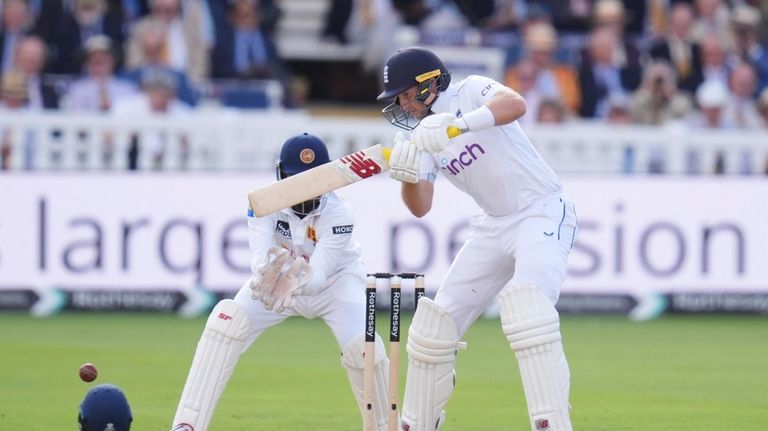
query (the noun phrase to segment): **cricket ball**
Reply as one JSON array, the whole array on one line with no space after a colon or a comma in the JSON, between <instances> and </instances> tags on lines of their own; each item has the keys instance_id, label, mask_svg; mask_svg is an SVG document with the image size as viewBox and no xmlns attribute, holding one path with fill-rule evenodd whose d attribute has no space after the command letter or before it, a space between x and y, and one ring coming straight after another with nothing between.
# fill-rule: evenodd
<instances>
[{"instance_id":1,"label":"cricket ball","mask_svg":"<svg viewBox=\"0 0 768 431\"><path fill-rule=\"evenodd\" d=\"M97 369L94 364L90 363L86 363L81 365L79 369L79 375L82 380L86 382L90 382L94 381L97 377L98 373Z\"/></svg>"}]
</instances>

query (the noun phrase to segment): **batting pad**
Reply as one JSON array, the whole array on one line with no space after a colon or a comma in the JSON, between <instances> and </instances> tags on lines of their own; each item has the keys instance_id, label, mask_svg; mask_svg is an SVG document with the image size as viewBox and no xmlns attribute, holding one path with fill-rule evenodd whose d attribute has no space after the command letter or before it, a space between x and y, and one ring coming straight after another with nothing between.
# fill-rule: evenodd
<instances>
[{"instance_id":1,"label":"batting pad","mask_svg":"<svg viewBox=\"0 0 768 431\"><path fill-rule=\"evenodd\" d=\"M559 324L559 316L553 304L534 285L521 285L508 288L498 295L502 328L516 356L526 397L532 431L572 431L569 414L569 384L570 374L562 346Z\"/></svg>"},{"instance_id":2,"label":"batting pad","mask_svg":"<svg viewBox=\"0 0 768 431\"><path fill-rule=\"evenodd\" d=\"M409 361L402 416L403 428L412 431L434 431L439 427L443 413L443 409L453 391L455 384L454 368L459 341L457 326L452 317L444 310L428 298L424 297L419 302L418 307L408 332L407 350L409 357Z\"/></svg>"},{"instance_id":3,"label":"batting pad","mask_svg":"<svg viewBox=\"0 0 768 431\"><path fill-rule=\"evenodd\" d=\"M217 403L238 361L244 346L244 341L249 332L249 319L240 305L230 299L221 301L215 306L208 319L197 348L177 410L173 423L173 431L206 431L210 422Z\"/></svg>"},{"instance_id":4,"label":"batting pad","mask_svg":"<svg viewBox=\"0 0 768 431\"><path fill-rule=\"evenodd\" d=\"M374 395L373 411L374 415L374 421L377 431L387 431L387 415L388 407L387 403L388 373L389 362L385 353L385 347L381 338L376 333L375 348ZM365 346L364 335L360 335L348 343L343 350L341 360L342 366L346 369L351 386L362 415L365 415L364 384L364 356Z\"/></svg>"}]
</instances>

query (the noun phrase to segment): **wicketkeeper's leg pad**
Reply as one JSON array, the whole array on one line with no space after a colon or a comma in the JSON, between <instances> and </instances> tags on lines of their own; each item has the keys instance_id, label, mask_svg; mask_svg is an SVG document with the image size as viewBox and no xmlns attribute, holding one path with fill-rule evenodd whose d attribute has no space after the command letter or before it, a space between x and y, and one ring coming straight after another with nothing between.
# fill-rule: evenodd
<instances>
[{"instance_id":1,"label":"wicketkeeper's leg pad","mask_svg":"<svg viewBox=\"0 0 768 431\"><path fill-rule=\"evenodd\" d=\"M206 431L209 425L218 401L231 376L243 350L246 338L249 333L249 319L244 309L232 299L224 299L217 304L209 316L205 328L197 346L194 358L181 397L173 423L173 430L186 431Z\"/></svg>"},{"instance_id":2,"label":"wicketkeeper's leg pad","mask_svg":"<svg viewBox=\"0 0 768 431\"><path fill-rule=\"evenodd\" d=\"M454 369L459 340L457 325L448 313L427 297L420 300L408 333L407 349L409 360L401 423L402 429L412 431L434 431L440 427L444 415L443 409L453 391L455 384L455 376Z\"/></svg>"},{"instance_id":3,"label":"wicketkeeper's leg pad","mask_svg":"<svg viewBox=\"0 0 768 431\"><path fill-rule=\"evenodd\" d=\"M569 413L569 386L570 374L563 350L559 325L559 315L551 301L532 285L520 285L507 288L498 296L502 328L517 359L528 407L531 429L535 431L572 431Z\"/></svg>"},{"instance_id":4,"label":"wicketkeeper's leg pad","mask_svg":"<svg viewBox=\"0 0 768 431\"><path fill-rule=\"evenodd\" d=\"M376 333L375 348L374 373L374 400L373 407L376 429L380 431L387 431L387 423L388 399L387 395L388 383L388 372L389 362L387 358L384 344L381 338ZM365 346L364 335L362 334L348 343L343 349L341 357L342 366L347 370L348 378L362 415L365 415L364 384L364 371L365 361L364 356Z\"/></svg>"}]
</instances>

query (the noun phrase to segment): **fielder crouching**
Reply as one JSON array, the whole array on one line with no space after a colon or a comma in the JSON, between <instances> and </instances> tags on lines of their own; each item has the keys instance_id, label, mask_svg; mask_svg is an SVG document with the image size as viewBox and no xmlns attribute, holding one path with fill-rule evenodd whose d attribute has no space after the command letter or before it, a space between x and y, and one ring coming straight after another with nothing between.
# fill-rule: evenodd
<instances>
[{"instance_id":1,"label":"fielder crouching","mask_svg":"<svg viewBox=\"0 0 768 431\"><path fill-rule=\"evenodd\" d=\"M216 406L240 356L262 332L291 316L320 317L328 324L342 352L342 366L346 369L359 409L363 413L364 326L365 306L365 270L361 258L361 248L353 238L354 222L350 208L332 192L258 219L249 209L248 219L252 277L239 291L233 300L224 300L218 303L210 315L196 351L172 426L173 431L207 431ZM325 144L318 137L305 133L290 138L283 144L277 166L277 180L282 179L331 161ZM382 339L376 334L374 414L377 431L386 429L388 363Z\"/></svg>"}]
</instances>

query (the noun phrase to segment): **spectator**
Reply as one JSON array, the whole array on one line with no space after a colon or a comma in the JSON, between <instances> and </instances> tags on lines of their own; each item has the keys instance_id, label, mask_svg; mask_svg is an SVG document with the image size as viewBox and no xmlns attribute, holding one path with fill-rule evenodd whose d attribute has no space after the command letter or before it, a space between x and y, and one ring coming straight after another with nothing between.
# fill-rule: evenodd
<instances>
[{"instance_id":1,"label":"spectator","mask_svg":"<svg viewBox=\"0 0 768 431\"><path fill-rule=\"evenodd\" d=\"M4 0L1 5L2 15L0 25L0 73L4 73L9 70L15 68L15 54L20 41L27 35L30 20L30 16L26 1L22 0Z\"/></svg>"},{"instance_id":2,"label":"spectator","mask_svg":"<svg viewBox=\"0 0 768 431\"><path fill-rule=\"evenodd\" d=\"M757 8L746 5L739 5L733 10L732 21L733 38L735 42L735 53L741 60L752 64L755 68L758 81L757 86L756 97L764 88L768 88L768 51L763 44L760 43L760 30L761 16L760 12Z\"/></svg>"},{"instance_id":3,"label":"spectator","mask_svg":"<svg viewBox=\"0 0 768 431\"><path fill-rule=\"evenodd\" d=\"M640 54L639 50L626 34L625 29L627 22L626 12L623 3L619 0L597 0L594 7L594 29L608 28L614 35L614 39L611 56L613 64L621 68L626 68L629 70L638 70L641 68L640 61ZM638 73L632 77L635 81L628 83L630 90L634 90L639 85L640 77Z\"/></svg>"},{"instance_id":4,"label":"spectator","mask_svg":"<svg viewBox=\"0 0 768 431\"><path fill-rule=\"evenodd\" d=\"M711 81L706 81L697 89L695 98L698 109L691 115L690 122L690 126L694 129L730 129L735 126L728 122L723 115L723 111L728 101L728 89L720 80L713 80Z\"/></svg>"},{"instance_id":5,"label":"spectator","mask_svg":"<svg viewBox=\"0 0 768 431\"><path fill-rule=\"evenodd\" d=\"M134 32L136 47L140 52L139 57L143 60L139 65L128 70L123 74L123 78L127 79L140 86L146 73L160 70L172 74L178 86L177 91L178 98L188 105L194 106L197 101L197 94L190 84L186 74L183 70L178 70L167 66L165 61L166 27L161 21L148 22L142 27L140 32Z\"/></svg>"},{"instance_id":6,"label":"spectator","mask_svg":"<svg viewBox=\"0 0 768 431\"><path fill-rule=\"evenodd\" d=\"M228 19L229 25L222 26L216 38L217 42L213 50L212 59L212 77L222 79L278 79L286 74L284 66L279 58L276 45L270 36L260 28L261 17L258 0L233 0Z\"/></svg>"},{"instance_id":7,"label":"spectator","mask_svg":"<svg viewBox=\"0 0 768 431\"><path fill-rule=\"evenodd\" d=\"M747 63L741 63L734 68L729 77L728 83L728 87L730 91L730 98L724 109L724 118L738 129L754 129L762 126L762 121L757 111L753 97L756 85L756 74L753 67Z\"/></svg>"},{"instance_id":8,"label":"spectator","mask_svg":"<svg viewBox=\"0 0 768 431\"><path fill-rule=\"evenodd\" d=\"M619 93L615 93L609 97L607 101L607 107L606 122L615 125L629 125L633 124L633 120L630 108L630 98L624 94Z\"/></svg>"},{"instance_id":9,"label":"spectator","mask_svg":"<svg viewBox=\"0 0 768 431\"><path fill-rule=\"evenodd\" d=\"M597 27L589 36L588 45L579 68L579 82L582 101L580 112L582 117L593 118L605 118L607 111L607 100L614 94L623 94L634 91L638 85L640 77L639 64L630 65L615 59L614 48L619 41L614 31L607 27Z\"/></svg>"},{"instance_id":10,"label":"spectator","mask_svg":"<svg viewBox=\"0 0 768 431\"><path fill-rule=\"evenodd\" d=\"M115 44L115 54L120 65L123 57L122 48L125 37L122 11L114 6L108 6L107 0L74 0L72 9L66 8L60 20L55 23L55 29L48 42L53 51L52 66L50 70L55 73L78 75L82 72L82 51L85 43L90 37L101 35L109 37Z\"/></svg>"},{"instance_id":11,"label":"spectator","mask_svg":"<svg viewBox=\"0 0 768 431\"><path fill-rule=\"evenodd\" d=\"M691 103L688 97L678 91L675 81L674 73L670 65L665 62L657 62L649 65L645 70L641 87L635 91L632 97L631 109L633 120L636 124L653 125L661 125L669 121L683 118L687 116L691 110Z\"/></svg>"},{"instance_id":12,"label":"spectator","mask_svg":"<svg viewBox=\"0 0 768 431\"><path fill-rule=\"evenodd\" d=\"M29 108L34 109L58 109L58 95L53 85L45 79L41 73L46 62L46 47L44 41L36 36L27 36L19 42L16 53L15 67L26 76L28 90L27 92Z\"/></svg>"},{"instance_id":13,"label":"spectator","mask_svg":"<svg viewBox=\"0 0 768 431\"><path fill-rule=\"evenodd\" d=\"M167 71L159 69L146 71L143 77L142 84L142 91L136 95L122 99L115 104L112 113L115 117L131 118L136 117L152 117L156 116L173 117L186 116L189 111L189 107L176 98L176 93L178 86L175 75ZM141 141L137 135L132 136L129 146L129 169L134 170L138 168L141 152L145 151L149 154L150 166L154 169L161 169L166 163L176 164L183 169L187 167L189 152L188 138L184 135L169 136L170 132L165 130L141 133ZM167 156L170 147L174 142L178 146L172 154L178 155L178 160L169 160Z\"/></svg>"},{"instance_id":14,"label":"spectator","mask_svg":"<svg viewBox=\"0 0 768 431\"><path fill-rule=\"evenodd\" d=\"M727 54L726 47L721 38L713 34L704 37L700 42L702 67L702 75L703 81L707 81L718 80L727 86L728 78L731 72L731 67L727 61Z\"/></svg>"},{"instance_id":15,"label":"spectator","mask_svg":"<svg viewBox=\"0 0 768 431\"><path fill-rule=\"evenodd\" d=\"M113 50L113 45L108 37L100 35L91 37L85 44L85 75L70 85L61 102L62 108L66 110L76 111L105 112L110 110L114 103L120 99L133 94L137 92L137 88L132 82L116 77L114 73L115 69L115 62Z\"/></svg>"},{"instance_id":16,"label":"spectator","mask_svg":"<svg viewBox=\"0 0 768 431\"><path fill-rule=\"evenodd\" d=\"M524 40L525 50L525 59L529 59L535 70L535 86L540 94L553 99L563 100L566 108L572 112L578 112L581 102L581 97L578 84L578 76L576 70L569 65L555 63L554 56L558 43L556 31L551 24L541 22L529 25L525 30ZM520 69L513 67L506 72L506 84L512 88L516 89L520 88L517 73Z\"/></svg>"},{"instance_id":17,"label":"spectator","mask_svg":"<svg viewBox=\"0 0 768 431\"><path fill-rule=\"evenodd\" d=\"M721 0L694 0L697 17L691 32L694 41L701 41L705 36L712 35L719 38L728 46L731 44L729 27L730 11L727 5Z\"/></svg>"},{"instance_id":18,"label":"spectator","mask_svg":"<svg viewBox=\"0 0 768 431\"><path fill-rule=\"evenodd\" d=\"M184 72L194 84L200 84L209 74L209 59L212 40L206 40L204 29L206 19L205 14L208 10L199 0L185 0L182 7L180 0L150 0L151 13L140 19L135 23L128 41L128 50L127 67L133 69L144 65L147 61L142 45L144 33L156 31L157 26L165 27L165 35L160 53L160 57L153 60L180 72Z\"/></svg>"},{"instance_id":19,"label":"spectator","mask_svg":"<svg viewBox=\"0 0 768 431\"><path fill-rule=\"evenodd\" d=\"M13 71L9 71L2 74L0 81L0 116L5 112L22 112L28 109L27 104L27 99L26 78L19 72ZM11 128L0 129L0 170L9 170L12 166L12 157L14 145L14 141L18 137ZM28 138L24 146L24 150L26 154L25 160L29 163L30 158L28 153L32 150L32 143Z\"/></svg>"},{"instance_id":20,"label":"spectator","mask_svg":"<svg viewBox=\"0 0 768 431\"><path fill-rule=\"evenodd\" d=\"M344 44L349 43L363 46L362 67L367 71L379 70L387 56L395 49L394 29L401 23L391 0L333 0L331 7L327 15L323 36Z\"/></svg>"},{"instance_id":21,"label":"spectator","mask_svg":"<svg viewBox=\"0 0 768 431\"><path fill-rule=\"evenodd\" d=\"M569 113L562 101L555 99L543 99L539 106L536 122L540 124L560 124L566 122L568 119Z\"/></svg>"},{"instance_id":22,"label":"spectator","mask_svg":"<svg viewBox=\"0 0 768 431\"><path fill-rule=\"evenodd\" d=\"M691 39L691 33L694 17L692 7L686 3L678 2L672 6L669 16L669 23L666 36L655 41L650 50L650 54L653 59L665 60L674 66L677 78L677 87L693 94L703 79L701 69L701 54L699 45Z\"/></svg>"},{"instance_id":23,"label":"spectator","mask_svg":"<svg viewBox=\"0 0 768 431\"><path fill-rule=\"evenodd\" d=\"M542 100L547 98L556 97L556 94L542 94L541 89L536 86L538 74L538 70L532 60L528 59L524 59L515 65L509 72L515 79L509 79L510 87L519 93L526 101L526 113L517 120L522 124L530 124L536 122L539 116L539 107Z\"/></svg>"},{"instance_id":24,"label":"spectator","mask_svg":"<svg viewBox=\"0 0 768 431\"><path fill-rule=\"evenodd\" d=\"M522 23L525 18L527 6L525 0L497 0L493 14L486 19L485 28L492 31L497 30L508 30L516 28Z\"/></svg>"}]
</instances>

